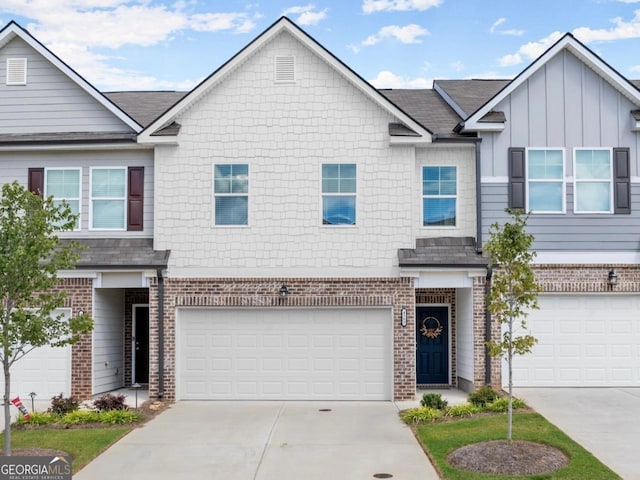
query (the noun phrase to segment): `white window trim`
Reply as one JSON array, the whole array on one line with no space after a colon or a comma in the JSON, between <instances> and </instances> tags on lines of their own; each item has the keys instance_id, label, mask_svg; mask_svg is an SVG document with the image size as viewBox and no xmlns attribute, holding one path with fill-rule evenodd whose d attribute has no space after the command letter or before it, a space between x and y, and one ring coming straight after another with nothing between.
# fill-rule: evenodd
<instances>
[{"instance_id":1,"label":"white window trim","mask_svg":"<svg viewBox=\"0 0 640 480\"><path fill-rule=\"evenodd\" d=\"M429 230L440 229L447 230L458 229L460 228L459 223L459 201L458 203L460 188L458 170L459 170L458 165L444 164L425 164L420 166L420 215L420 228ZM427 195L423 194L424 172L424 168L440 168L443 167L451 167L455 168L456 178L456 195ZM424 225L424 198L455 198L455 225Z\"/></svg>"},{"instance_id":2,"label":"white window trim","mask_svg":"<svg viewBox=\"0 0 640 480\"><path fill-rule=\"evenodd\" d=\"M544 214L559 215L566 214L566 168L565 164L566 160L565 148L561 147L545 147L543 148L533 147L526 148L525 164L526 186L525 184L526 211L535 214ZM560 150L562 153L562 199L561 197L562 205L561 211L554 211L532 210L530 209L529 198L529 182L532 181L539 183L557 183L559 180L541 179L531 180L528 175L529 155L529 151L548 151L550 150Z\"/></svg>"},{"instance_id":3,"label":"white window trim","mask_svg":"<svg viewBox=\"0 0 640 480\"><path fill-rule=\"evenodd\" d=\"M47 188L47 184L48 172L53 171L64 171L75 170L79 172L78 191L78 197L70 197L58 198L54 197L55 200L78 200L78 215L77 228L75 228L71 231L81 231L82 227L82 167L53 167L49 168L45 168L44 189L44 196L46 199L49 195Z\"/></svg>"},{"instance_id":4,"label":"white window trim","mask_svg":"<svg viewBox=\"0 0 640 480\"><path fill-rule=\"evenodd\" d=\"M573 206L574 214L580 215L587 214L614 214L614 202L613 167L613 148L595 147L577 147L573 149ZM605 181L605 179L596 179L580 180L577 178L576 161L576 153L579 151L607 151L609 154L609 177L608 181L610 186L609 191L609 205L610 207L608 211L578 211L578 194L577 183L599 183Z\"/></svg>"},{"instance_id":5,"label":"white window trim","mask_svg":"<svg viewBox=\"0 0 640 480\"><path fill-rule=\"evenodd\" d=\"M320 193L319 200L320 224L321 228L355 228L359 226L360 211L359 210L359 201L358 201L360 184L359 173L360 169L358 166L357 162L349 162L341 161L327 162L325 161L320 164L319 178L320 176L319 189ZM356 192L345 192L331 193L333 192L324 193L322 189L323 180L322 167L325 165L355 165L356 169ZM355 222L353 225L347 224L324 224L323 198L325 195L330 196L355 196Z\"/></svg>"},{"instance_id":6,"label":"white window trim","mask_svg":"<svg viewBox=\"0 0 640 480\"><path fill-rule=\"evenodd\" d=\"M128 220L127 217L128 187L128 174L127 176L128 167L116 166L110 167L106 166L104 167L90 167L89 192L89 222L88 229L91 231L127 231ZM96 170L124 170L125 173L124 197L100 197L99 200L118 200L123 199L124 203L123 228L97 228L93 227L93 172Z\"/></svg>"},{"instance_id":7,"label":"white window trim","mask_svg":"<svg viewBox=\"0 0 640 480\"><path fill-rule=\"evenodd\" d=\"M211 208L212 215L211 216L212 228L247 228L250 226L251 216L251 201L250 203L251 195L251 168L248 162L232 162L226 161L212 164L212 176L211 191L212 195ZM242 194L234 193L215 193L215 167L218 165L246 165L247 169L248 183L247 192ZM247 196L247 223L243 225L238 224L224 225L218 225L215 220L216 216L215 205L215 201L216 197L239 197L242 196Z\"/></svg>"}]
</instances>

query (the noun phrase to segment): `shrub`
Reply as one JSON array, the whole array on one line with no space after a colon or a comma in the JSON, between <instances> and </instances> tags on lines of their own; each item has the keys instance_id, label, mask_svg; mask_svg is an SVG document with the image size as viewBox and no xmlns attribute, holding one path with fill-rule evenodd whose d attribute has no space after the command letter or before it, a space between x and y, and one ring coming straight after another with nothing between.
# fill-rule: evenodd
<instances>
[{"instance_id":1,"label":"shrub","mask_svg":"<svg viewBox=\"0 0 640 480\"><path fill-rule=\"evenodd\" d=\"M19 415L16 421L17 425L48 425L56 422L59 418L59 416L50 412L34 412L30 413L30 419L26 420L23 415Z\"/></svg>"},{"instance_id":2,"label":"shrub","mask_svg":"<svg viewBox=\"0 0 640 480\"><path fill-rule=\"evenodd\" d=\"M422 407L427 407L439 410L444 410L448 404L447 400L442 398L441 394L437 393L424 393L421 402Z\"/></svg>"},{"instance_id":3,"label":"shrub","mask_svg":"<svg viewBox=\"0 0 640 480\"><path fill-rule=\"evenodd\" d=\"M406 422L415 424L420 423L432 422L443 417L443 413L441 410L435 409L428 407L415 407L417 408L412 408L405 411L401 414L401 418Z\"/></svg>"},{"instance_id":4,"label":"shrub","mask_svg":"<svg viewBox=\"0 0 640 480\"><path fill-rule=\"evenodd\" d=\"M481 411L481 409L469 403L463 403L465 404L460 404L449 407L445 410L445 415L452 417L460 417L471 416Z\"/></svg>"},{"instance_id":5,"label":"shrub","mask_svg":"<svg viewBox=\"0 0 640 480\"><path fill-rule=\"evenodd\" d=\"M98 413L96 412L83 410L79 410L68 413L61 418L60 422L64 425L77 425L91 423L98 421Z\"/></svg>"},{"instance_id":6,"label":"shrub","mask_svg":"<svg viewBox=\"0 0 640 480\"><path fill-rule=\"evenodd\" d=\"M140 412L132 410L110 410L108 411L101 411L97 414L99 423L110 424L121 424L138 422L143 418Z\"/></svg>"},{"instance_id":7,"label":"shrub","mask_svg":"<svg viewBox=\"0 0 640 480\"><path fill-rule=\"evenodd\" d=\"M78 410L79 402L72 396L65 398L61 392L59 395L52 397L51 403L51 407L47 411L54 414L63 415Z\"/></svg>"},{"instance_id":8,"label":"shrub","mask_svg":"<svg viewBox=\"0 0 640 480\"><path fill-rule=\"evenodd\" d=\"M473 392L468 395L468 402L477 407L484 407L498 398L499 394L489 386L484 386Z\"/></svg>"},{"instance_id":9,"label":"shrub","mask_svg":"<svg viewBox=\"0 0 640 480\"><path fill-rule=\"evenodd\" d=\"M503 396L486 405L485 408L490 411L497 412L508 412L508 396ZM525 408L526 406L525 402L519 398L513 397L512 400L512 405L513 409Z\"/></svg>"},{"instance_id":10,"label":"shrub","mask_svg":"<svg viewBox=\"0 0 640 480\"><path fill-rule=\"evenodd\" d=\"M93 404L96 409L100 411L123 410L129 409L125 402L126 396L122 394L118 395L106 394L101 397L95 400Z\"/></svg>"}]
</instances>

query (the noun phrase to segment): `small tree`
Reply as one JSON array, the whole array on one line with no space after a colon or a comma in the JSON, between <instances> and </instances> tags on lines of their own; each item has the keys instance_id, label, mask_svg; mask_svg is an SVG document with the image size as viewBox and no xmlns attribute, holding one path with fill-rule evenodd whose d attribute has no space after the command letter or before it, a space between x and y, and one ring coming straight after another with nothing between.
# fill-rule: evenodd
<instances>
[{"instance_id":1,"label":"small tree","mask_svg":"<svg viewBox=\"0 0 640 480\"><path fill-rule=\"evenodd\" d=\"M79 245L75 242L61 243L55 233L73 230L77 218L66 203L55 204L52 197L45 199L33 194L17 183L3 184L0 206L0 359L3 367L5 387L4 391L5 455L11 455L10 382L12 365L37 347L48 345L56 347L73 343L92 329L92 322L88 314L79 315L66 319L61 315L55 315L54 310L64 305L65 292L53 289L58 283L57 274L59 270L73 268L78 258Z\"/></svg>"},{"instance_id":2,"label":"small tree","mask_svg":"<svg viewBox=\"0 0 640 480\"><path fill-rule=\"evenodd\" d=\"M537 254L531 250L534 236L526 232L527 217L522 217L520 211L507 209L507 213L512 214L512 221L505 223L502 227L497 223L492 224L489 231L490 237L484 248L490 257L490 266L496 267L492 279L492 284L488 300L488 309L503 329L500 342L487 342L490 355L505 357L508 367L508 423L507 440L512 441L512 419L513 415L512 394L513 378L512 365L514 356L530 353L537 339L530 335L517 335L516 326L518 321L520 329L526 331L526 318L529 310L538 308L537 298L540 288L530 264Z\"/></svg>"}]
</instances>

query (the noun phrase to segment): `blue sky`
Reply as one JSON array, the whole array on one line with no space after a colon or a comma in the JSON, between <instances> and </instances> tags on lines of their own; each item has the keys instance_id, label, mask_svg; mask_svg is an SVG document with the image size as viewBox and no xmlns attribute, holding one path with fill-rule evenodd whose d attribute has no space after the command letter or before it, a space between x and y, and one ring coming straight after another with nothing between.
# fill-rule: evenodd
<instances>
[{"instance_id":1,"label":"blue sky","mask_svg":"<svg viewBox=\"0 0 640 480\"><path fill-rule=\"evenodd\" d=\"M309 2L294 0L237 1L233 0L1 0L0 5L0 25L15 20L97 87L102 90L184 90L192 87L226 61L282 15L287 16L359 74L379 88L426 88L436 78L509 78L517 74L565 32L571 32L627 78L640 78L640 0L316 0Z\"/></svg>"}]
</instances>

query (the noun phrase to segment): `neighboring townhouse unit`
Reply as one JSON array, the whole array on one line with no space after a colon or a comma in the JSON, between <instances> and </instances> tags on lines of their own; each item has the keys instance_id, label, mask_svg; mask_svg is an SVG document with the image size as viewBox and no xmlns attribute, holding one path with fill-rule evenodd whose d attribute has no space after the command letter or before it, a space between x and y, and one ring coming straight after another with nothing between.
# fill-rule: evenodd
<instances>
[{"instance_id":1,"label":"neighboring townhouse unit","mask_svg":"<svg viewBox=\"0 0 640 480\"><path fill-rule=\"evenodd\" d=\"M626 79L568 33L512 81L437 81L434 87L463 119L456 128L455 132L476 134L481 140L481 217L485 234L491 222L505 219L504 207L518 208L530 212L529 231L535 236L536 274L543 287L543 294L539 296L540 309L532 313L528 322L539 343L532 355L515 359L514 382L522 386L637 386L640 379L640 323L638 319L640 300L639 240L640 236L640 143L640 94L637 83Z\"/></svg>"},{"instance_id":2,"label":"neighboring townhouse unit","mask_svg":"<svg viewBox=\"0 0 640 480\"><path fill-rule=\"evenodd\" d=\"M638 293L633 198L637 167L635 111L640 108L640 92L572 37L564 38L513 81L437 81L434 89L378 91L284 16L190 92L99 92L13 21L0 32L0 182L17 180L36 192L69 202L81 217L76 231L64 235L87 244L76 270L60 273L69 296L65 312L90 311L96 328L73 348L35 350L15 369L13 391L23 396L34 390L40 398L62 392L84 397L135 383L149 384L150 395L173 399L286 399L385 400L414 398L419 386L452 386L467 389L501 382L501 361L487 359L485 341L501 334L484 305L492 271L480 250L490 223L504 218L507 205L532 210L530 222L540 254L536 268L547 292L530 321L540 341L536 354L519 365L521 384L599 384L633 384L639 375L614 366L620 354L618 331L628 327L640 337L629 312ZM601 367L612 374L589 383L588 356L597 356ZM609 191L610 203L596 202L595 193ZM616 270L618 284L612 287L606 278L610 269ZM629 209L619 211L626 184ZM639 352L629 343L625 364ZM613 307L620 310L612 322L606 315ZM572 364L576 349L586 352ZM598 319L580 312L598 311ZM636 295L610 295L624 290Z\"/></svg>"}]
</instances>

